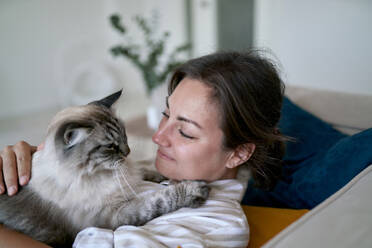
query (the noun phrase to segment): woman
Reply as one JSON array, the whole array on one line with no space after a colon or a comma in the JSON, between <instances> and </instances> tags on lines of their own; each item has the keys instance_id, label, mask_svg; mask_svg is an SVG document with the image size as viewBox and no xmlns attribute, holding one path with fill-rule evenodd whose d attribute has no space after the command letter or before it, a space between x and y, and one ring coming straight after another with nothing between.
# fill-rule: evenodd
<instances>
[{"instance_id":1,"label":"woman","mask_svg":"<svg viewBox=\"0 0 372 248\"><path fill-rule=\"evenodd\" d=\"M75 241L75 246L87 247L93 243L102 246L125 246L134 243L155 247L176 246L186 247L189 243L197 246L246 247L249 232L245 216L239 204L245 187L237 180L238 168L248 167L257 184L262 187L271 188L280 174L280 160L284 151L283 138L276 126L279 120L284 87L272 63L252 51L247 53L227 52L213 54L191 60L177 69L170 80L167 104L159 128L152 139L158 146L155 165L159 172L170 179L180 180L187 179L209 181L212 190L205 206L197 209L181 209L171 214L159 217L141 227L123 226L114 231L95 228L88 228L80 232ZM17 181L22 185L26 184L30 177L30 164L31 154L37 149L22 142L14 146L8 146L1 153L0 167L2 167L5 184L0 179L0 190L11 195L17 192Z\"/></svg>"}]
</instances>

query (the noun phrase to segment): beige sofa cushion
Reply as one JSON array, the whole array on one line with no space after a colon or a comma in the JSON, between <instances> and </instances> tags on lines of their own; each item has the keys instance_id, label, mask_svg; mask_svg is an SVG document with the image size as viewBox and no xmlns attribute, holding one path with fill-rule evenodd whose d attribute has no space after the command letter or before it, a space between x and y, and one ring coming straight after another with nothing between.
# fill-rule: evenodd
<instances>
[{"instance_id":1,"label":"beige sofa cushion","mask_svg":"<svg viewBox=\"0 0 372 248\"><path fill-rule=\"evenodd\" d=\"M337 129L348 134L353 134L365 129L372 127L372 95L366 95L346 93L322 90L304 88L288 85L286 88L286 95L293 101L301 107L325 121L333 125Z\"/></svg>"}]
</instances>

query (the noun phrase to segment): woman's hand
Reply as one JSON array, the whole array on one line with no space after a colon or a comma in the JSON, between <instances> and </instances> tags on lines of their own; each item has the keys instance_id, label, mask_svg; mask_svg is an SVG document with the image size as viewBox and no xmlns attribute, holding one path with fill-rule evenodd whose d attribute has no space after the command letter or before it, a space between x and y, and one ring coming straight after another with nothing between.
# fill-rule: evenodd
<instances>
[{"instance_id":1,"label":"woman's hand","mask_svg":"<svg viewBox=\"0 0 372 248\"><path fill-rule=\"evenodd\" d=\"M31 171L31 165L32 155L37 149L37 147L29 145L26 141L21 141L16 144L12 146L7 146L2 150L0 152L0 194L2 194L6 191L9 196L15 195L18 190L18 181L21 186L26 185L30 179Z\"/></svg>"}]
</instances>

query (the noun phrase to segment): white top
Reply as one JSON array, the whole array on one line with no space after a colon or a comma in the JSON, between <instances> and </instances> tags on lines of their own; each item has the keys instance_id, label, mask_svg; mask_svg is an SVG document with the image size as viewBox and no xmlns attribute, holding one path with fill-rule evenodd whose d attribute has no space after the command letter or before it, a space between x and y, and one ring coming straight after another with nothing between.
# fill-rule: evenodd
<instances>
[{"instance_id":1,"label":"white top","mask_svg":"<svg viewBox=\"0 0 372 248\"><path fill-rule=\"evenodd\" d=\"M247 247L249 236L249 227L244 213L241 207L240 202L245 189L245 184L241 183L237 180L220 180L209 184L211 190L208 199L204 205L198 208L183 208L171 213L155 218L143 226L133 226L127 225L119 227L116 231L92 227L82 230L76 237L73 247L79 248L86 247L92 248L121 247L172 247L176 248L201 247ZM147 183L141 190L140 195L145 194L149 194L156 190L165 186L158 184L154 189L154 183Z\"/></svg>"}]
</instances>

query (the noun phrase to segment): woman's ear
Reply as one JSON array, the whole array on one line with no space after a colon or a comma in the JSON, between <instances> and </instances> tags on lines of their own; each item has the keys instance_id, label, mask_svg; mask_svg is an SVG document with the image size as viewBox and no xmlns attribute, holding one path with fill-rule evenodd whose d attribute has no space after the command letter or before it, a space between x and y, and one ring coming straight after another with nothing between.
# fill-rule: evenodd
<instances>
[{"instance_id":1,"label":"woman's ear","mask_svg":"<svg viewBox=\"0 0 372 248\"><path fill-rule=\"evenodd\" d=\"M236 167L240 165L249 160L253 153L254 153L256 146L254 143L245 143L247 144L240 145L234 150L230 157L228 162L226 166L231 169Z\"/></svg>"}]
</instances>

